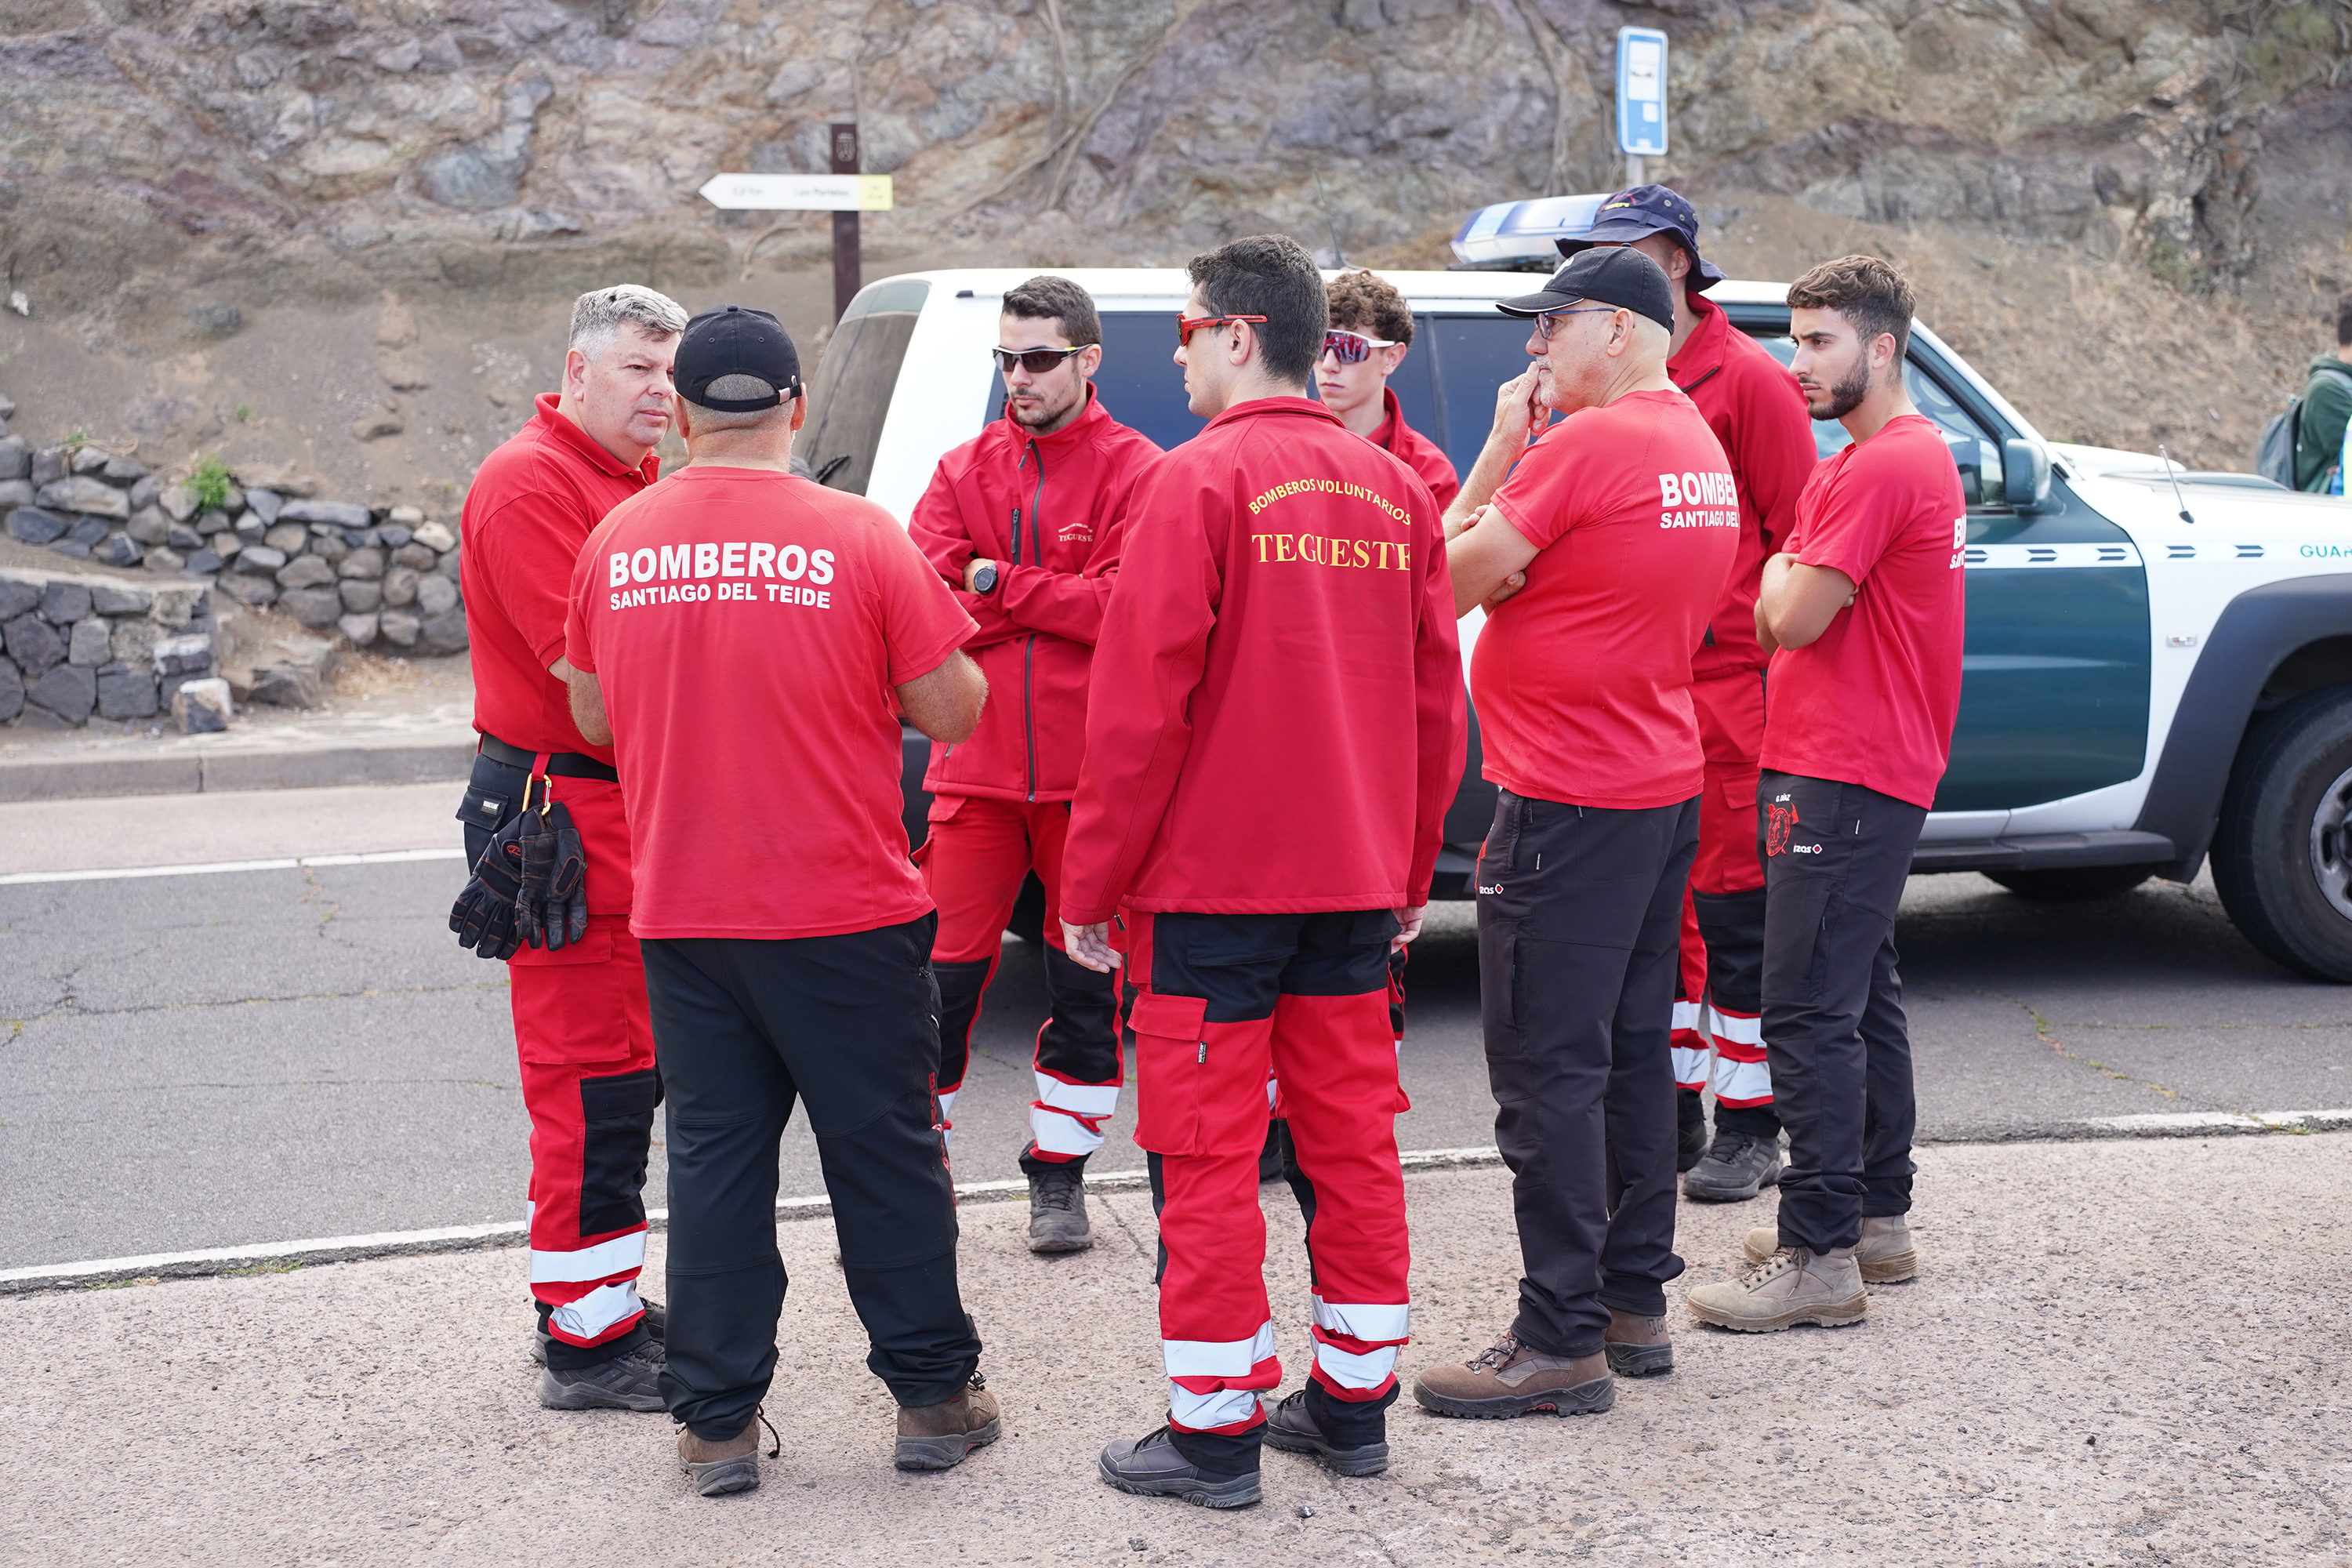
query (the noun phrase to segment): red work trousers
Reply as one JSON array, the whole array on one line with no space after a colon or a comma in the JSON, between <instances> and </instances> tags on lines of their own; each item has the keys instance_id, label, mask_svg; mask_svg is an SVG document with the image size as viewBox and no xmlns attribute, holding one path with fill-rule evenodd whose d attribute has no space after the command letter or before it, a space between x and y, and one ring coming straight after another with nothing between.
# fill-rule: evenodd
<instances>
[{"instance_id":1,"label":"red work trousers","mask_svg":"<svg viewBox=\"0 0 2352 1568\"><path fill-rule=\"evenodd\" d=\"M1710 1039L1714 1057L1712 1078L1718 1105L1738 1109L1770 1106L1773 1098L1760 1028L1763 873L1757 856L1757 792L1765 710L1763 672L1745 670L1695 683L1692 689L1705 753L1705 784L1700 799L1699 845L1684 908L1678 996L1675 1004L1671 1042L1675 1080L1684 1089L1701 1090L1708 1084Z\"/></svg>"},{"instance_id":2,"label":"red work trousers","mask_svg":"<svg viewBox=\"0 0 2352 1568\"><path fill-rule=\"evenodd\" d=\"M941 996L941 1053L937 1086L943 1124L951 1127L951 1108L968 1068L970 1035L1000 959L1003 937L1024 879L1034 868L1045 888L1044 943L1050 1010L1036 1036L1033 1057L1035 1093L1030 1110L1031 1140L1022 1157L1023 1168L1082 1162L1103 1143L1102 1124L1116 1111L1123 1076L1113 980L1073 962L1063 950L1058 900L1069 804L942 795L933 797L928 839L917 857L940 920L931 962Z\"/></svg>"},{"instance_id":3,"label":"red work trousers","mask_svg":"<svg viewBox=\"0 0 2352 1568\"><path fill-rule=\"evenodd\" d=\"M556 951L520 948L508 963L523 1103L530 1120L531 1170L528 1194L530 1285L556 1345L583 1350L616 1342L638 1327L644 1308L635 1286L645 1258L646 1222L643 1195L658 1084L643 965L627 921L632 890L629 838L617 784L557 776L543 784L570 812L586 851L590 916L584 939ZM517 809L527 781L535 809L542 782L518 769L478 755L467 800L488 796Z\"/></svg>"},{"instance_id":4,"label":"red work trousers","mask_svg":"<svg viewBox=\"0 0 2352 1568\"><path fill-rule=\"evenodd\" d=\"M1264 1419L1259 1395L1282 1381L1263 1271L1265 1245L1257 1167L1267 1128L1269 1070L1280 1083L1275 1113L1286 1119L1297 1165L1311 1192L1307 1237L1313 1280L1313 1379L1331 1400L1361 1406L1392 1399L1397 1349L1409 1340L1409 1244L1393 1118L1405 1108L1389 1011L1388 947L1397 924L1384 910L1309 914L1127 913L1122 935L1139 1063L1136 1142L1150 1154L1161 1235L1160 1319L1172 1426L1186 1434L1252 1435Z\"/></svg>"}]
</instances>

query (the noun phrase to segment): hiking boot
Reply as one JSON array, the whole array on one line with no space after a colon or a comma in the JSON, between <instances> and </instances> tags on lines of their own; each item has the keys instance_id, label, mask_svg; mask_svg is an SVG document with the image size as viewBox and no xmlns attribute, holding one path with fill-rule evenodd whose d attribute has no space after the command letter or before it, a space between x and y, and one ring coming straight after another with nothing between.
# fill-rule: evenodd
<instances>
[{"instance_id":1,"label":"hiking boot","mask_svg":"<svg viewBox=\"0 0 2352 1568\"><path fill-rule=\"evenodd\" d=\"M1777 1184L1781 1170L1779 1140L1734 1131L1718 1131L1707 1153L1684 1178L1684 1193L1687 1199L1707 1202L1735 1202L1756 1198L1763 1185Z\"/></svg>"},{"instance_id":2,"label":"hiking boot","mask_svg":"<svg viewBox=\"0 0 2352 1568\"><path fill-rule=\"evenodd\" d=\"M1139 1440L1114 1442L1101 1450L1097 1472L1106 1483L1136 1495L1177 1497L1197 1506L1222 1509L1244 1507L1262 1501L1261 1476L1256 1468L1231 1477L1213 1476L1198 1468L1176 1448L1171 1429L1165 1426Z\"/></svg>"},{"instance_id":3,"label":"hiking boot","mask_svg":"<svg viewBox=\"0 0 2352 1568\"><path fill-rule=\"evenodd\" d=\"M1566 1415L1605 1412L1613 1405L1613 1383L1604 1353L1571 1358L1546 1356L1520 1343L1514 1333L1509 1333L1470 1363L1434 1368L1416 1377L1413 1396L1423 1408L1440 1415L1489 1419L1508 1418L1538 1411Z\"/></svg>"},{"instance_id":4,"label":"hiking boot","mask_svg":"<svg viewBox=\"0 0 2352 1568\"><path fill-rule=\"evenodd\" d=\"M1283 1400L1266 1417L1263 1442L1285 1452L1312 1455L1325 1468L1339 1475L1357 1477L1376 1475L1388 1468L1391 1452L1385 1440L1347 1447L1333 1443L1323 1433L1308 1405L1307 1389L1302 1388Z\"/></svg>"},{"instance_id":5,"label":"hiking boot","mask_svg":"<svg viewBox=\"0 0 2352 1568\"><path fill-rule=\"evenodd\" d=\"M1704 1322L1739 1331L1774 1331L1806 1323L1832 1328L1863 1321L1868 1302L1853 1249L1842 1248L1818 1256L1803 1248L1780 1247L1765 1262L1748 1265L1737 1279L1697 1286L1686 1299L1693 1316Z\"/></svg>"},{"instance_id":6,"label":"hiking boot","mask_svg":"<svg viewBox=\"0 0 2352 1568\"><path fill-rule=\"evenodd\" d=\"M1083 1191L1083 1164L1071 1163L1048 1164L1028 1174L1031 1205L1028 1237L1028 1248L1035 1254L1058 1254L1087 1249L1094 1244Z\"/></svg>"},{"instance_id":7,"label":"hiking boot","mask_svg":"<svg viewBox=\"0 0 2352 1568\"><path fill-rule=\"evenodd\" d=\"M922 1407L898 1407L894 1462L902 1470L946 1470L961 1462L972 1449L996 1442L1002 1434L1000 1407L996 1396L986 1390L984 1375L975 1369L965 1390L947 1401Z\"/></svg>"},{"instance_id":8,"label":"hiking boot","mask_svg":"<svg viewBox=\"0 0 2352 1568\"><path fill-rule=\"evenodd\" d=\"M1699 1092L1678 1087L1676 1095L1678 1118L1676 1170L1678 1173L1687 1173L1696 1165L1707 1152L1710 1141L1702 1096Z\"/></svg>"},{"instance_id":9,"label":"hiking boot","mask_svg":"<svg viewBox=\"0 0 2352 1568\"><path fill-rule=\"evenodd\" d=\"M546 1368L540 1373L538 1390L540 1403L546 1408L562 1410L616 1409L656 1413L666 1408L658 1383L665 1363L664 1346L648 1339L629 1352L587 1368L568 1369Z\"/></svg>"},{"instance_id":10,"label":"hiking boot","mask_svg":"<svg viewBox=\"0 0 2352 1568\"><path fill-rule=\"evenodd\" d=\"M1633 1316L1612 1307L1610 1323L1604 1332L1604 1354L1610 1373L1622 1376L1643 1376L1672 1373L1674 1366L1673 1352L1664 1317Z\"/></svg>"},{"instance_id":11,"label":"hiking boot","mask_svg":"<svg viewBox=\"0 0 2352 1568\"><path fill-rule=\"evenodd\" d=\"M677 1440L679 1465L699 1496L716 1497L756 1489L760 1485L758 1440L760 1427L765 1424L763 1412L756 1410L753 1416L734 1437L715 1441L697 1437L688 1427L680 1426ZM767 1457L776 1458L781 1447L779 1438Z\"/></svg>"},{"instance_id":12,"label":"hiking boot","mask_svg":"<svg viewBox=\"0 0 2352 1568\"><path fill-rule=\"evenodd\" d=\"M643 1323L652 1340L662 1342L666 1338L666 1316L661 1304L641 1299ZM547 1346L551 1337L545 1327L546 1318L535 1315L530 1353L531 1362L542 1367L547 1364Z\"/></svg>"},{"instance_id":13,"label":"hiking boot","mask_svg":"<svg viewBox=\"0 0 2352 1568\"><path fill-rule=\"evenodd\" d=\"M1853 1252L1862 1279L1866 1283L1887 1283L1906 1281L1915 1278L1917 1270L1916 1252L1906 1215L1866 1216L1862 1220L1861 1239ZM1780 1246L1777 1226L1749 1229L1743 1239L1743 1252L1748 1260L1759 1264L1769 1259Z\"/></svg>"}]
</instances>

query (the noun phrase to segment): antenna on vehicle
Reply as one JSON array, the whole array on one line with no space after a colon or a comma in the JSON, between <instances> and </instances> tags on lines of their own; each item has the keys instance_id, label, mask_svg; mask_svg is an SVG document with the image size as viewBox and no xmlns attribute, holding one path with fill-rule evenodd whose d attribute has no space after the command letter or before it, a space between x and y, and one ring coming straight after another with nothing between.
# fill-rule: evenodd
<instances>
[{"instance_id":1,"label":"antenna on vehicle","mask_svg":"<svg viewBox=\"0 0 2352 1568\"><path fill-rule=\"evenodd\" d=\"M2186 506L2172 463L2163 444L2158 443L2158 455L2175 494L2176 501L2179 508L2179 515L2183 521L2194 525L2195 520Z\"/></svg>"},{"instance_id":2,"label":"antenna on vehicle","mask_svg":"<svg viewBox=\"0 0 2352 1568\"><path fill-rule=\"evenodd\" d=\"M1336 217L1332 211L1320 173L1318 169L1314 172L1320 202L1327 220L1327 228L1329 234L1335 268L1345 269L1348 266L1341 247L1336 223Z\"/></svg>"}]
</instances>

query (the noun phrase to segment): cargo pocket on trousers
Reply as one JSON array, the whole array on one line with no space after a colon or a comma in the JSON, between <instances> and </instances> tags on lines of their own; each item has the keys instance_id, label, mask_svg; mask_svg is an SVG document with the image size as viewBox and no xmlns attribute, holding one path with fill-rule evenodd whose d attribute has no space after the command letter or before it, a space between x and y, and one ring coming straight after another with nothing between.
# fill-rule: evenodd
<instances>
[{"instance_id":1,"label":"cargo pocket on trousers","mask_svg":"<svg viewBox=\"0 0 2352 1568\"><path fill-rule=\"evenodd\" d=\"M1526 1057L1518 986L1520 935L1516 922L1496 922L1492 931L1480 933L1480 985L1484 1045L1492 1092L1499 1103L1529 1098L1522 1083Z\"/></svg>"},{"instance_id":2,"label":"cargo pocket on trousers","mask_svg":"<svg viewBox=\"0 0 2352 1568\"><path fill-rule=\"evenodd\" d=\"M1129 1020L1137 1038L1137 1118L1133 1141L1146 1151L1169 1156L1201 1152L1202 1109L1198 1093L1191 1091L1188 1073L1200 1063L1207 1000L1148 992L1137 997Z\"/></svg>"},{"instance_id":3,"label":"cargo pocket on trousers","mask_svg":"<svg viewBox=\"0 0 2352 1568\"><path fill-rule=\"evenodd\" d=\"M647 1169L650 1131L659 1090L657 1076L654 1069L583 1079L579 1082L584 1131L580 1203L580 1231L583 1237L627 1229L646 1222L642 1194Z\"/></svg>"}]
</instances>

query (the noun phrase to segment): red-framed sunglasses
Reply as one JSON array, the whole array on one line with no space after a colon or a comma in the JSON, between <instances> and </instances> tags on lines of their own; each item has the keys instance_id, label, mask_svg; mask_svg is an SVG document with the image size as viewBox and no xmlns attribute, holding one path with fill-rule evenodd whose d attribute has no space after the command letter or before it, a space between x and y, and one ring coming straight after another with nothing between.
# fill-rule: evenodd
<instances>
[{"instance_id":1,"label":"red-framed sunglasses","mask_svg":"<svg viewBox=\"0 0 2352 1568\"><path fill-rule=\"evenodd\" d=\"M1180 313L1178 327L1180 348L1188 345L1191 336L1202 329L1234 322L1263 323L1266 320L1265 316L1251 314L1222 315L1195 318L1183 316Z\"/></svg>"}]
</instances>

